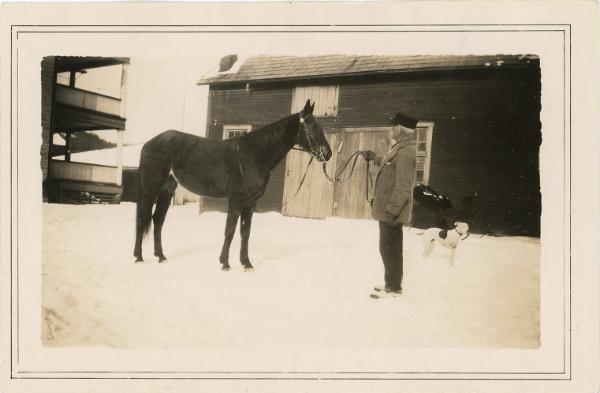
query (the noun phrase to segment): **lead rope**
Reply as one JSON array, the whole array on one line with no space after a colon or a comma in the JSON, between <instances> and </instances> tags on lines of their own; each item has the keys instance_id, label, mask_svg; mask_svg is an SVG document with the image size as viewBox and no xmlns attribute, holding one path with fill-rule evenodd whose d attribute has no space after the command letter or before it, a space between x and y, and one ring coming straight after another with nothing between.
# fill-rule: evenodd
<instances>
[{"instance_id":1,"label":"lead rope","mask_svg":"<svg viewBox=\"0 0 600 393\"><path fill-rule=\"evenodd\" d=\"M308 150L301 148L292 147L293 150L297 150L311 153L311 157L305 169L304 173L296 191L292 197L286 201L286 203L295 197L299 192L305 180L309 168L313 161L315 157L313 153L314 150L312 146L310 135L304 123L304 118L301 116L299 116L300 127L298 135L302 129L305 133L308 145L310 150Z\"/></svg>"},{"instance_id":2,"label":"lead rope","mask_svg":"<svg viewBox=\"0 0 600 393\"><path fill-rule=\"evenodd\" d=\"M332 177L327 174L326 167L326 163L323 163L323 172L325 176L329 181L333 183L340 184L349 180L352 176L355 170L356 164L361 151L357 151L351 155L346 161L339 172ZM353 161L351 166L350 172L344 179L340 178L347 168L350 161ZM369 162L367 161L367 170L369 170ZM369 180L367 177L367 183Z\"/></svg>"},{"instance_id":3,"label":"lead rope","mask_svg":"<svg viewBox=\"0 0 600 393\"><path fill-rule=\"evenodd\" d=\"M314 158L315 157L311 155L311 157L305 170L300 183L296 191L292 197L293 198L297 195L301 188L303 184L307 174L309 168Z\"/></svg>"},{"instance_id":4,"label":"lead rope","mask_svg":"<svg viewBox=\"0 0 600 393\"><path fill-rule=\"evenodd\" d=\"M332 178L327 172L326 167L326 163L322 163L322 170L325 177L331 182L335 184L340 184L349 180L353 175L358 157L362 151L355 151L346 161L338 174L336 174ZM370 162L366 160L366 170L365 177L366 181L365 198L366 201L369 202L369 189L373 182L371 177L370 166ZM344 172L352 159L353 161L350 172L346 178L342 179L341 176Z\"/></svg>"}]
</instances>

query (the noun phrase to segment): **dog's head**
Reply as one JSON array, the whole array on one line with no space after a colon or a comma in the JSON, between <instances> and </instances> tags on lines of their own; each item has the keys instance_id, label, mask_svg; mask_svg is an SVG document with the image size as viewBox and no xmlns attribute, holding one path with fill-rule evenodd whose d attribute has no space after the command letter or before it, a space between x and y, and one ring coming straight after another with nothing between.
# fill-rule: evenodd
<instances>
[{"instance_id":1,"label":"dog's head","mask_svg":"<svg viewBox=\"0 0 600 393\"><path fill-rule=\"evenodd\" d=\"M464 235L465 235L469 233L469 227L467 223L457 221L457 222L454 223L454 227L459 234Z\"/></svg>"}]
</instances>

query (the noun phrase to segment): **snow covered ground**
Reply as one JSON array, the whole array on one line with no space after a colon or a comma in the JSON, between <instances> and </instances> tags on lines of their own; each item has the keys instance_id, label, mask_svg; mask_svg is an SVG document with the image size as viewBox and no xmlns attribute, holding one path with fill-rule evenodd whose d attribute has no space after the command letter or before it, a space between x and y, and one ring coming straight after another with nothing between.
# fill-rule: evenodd
<instances>
[{"instance_id":1,"label":"snow covered ground","mask_svg":"<svg viewBox=\"0 0 600 393\"><path fill-rule=\"evenodd\" d=\"M382 283L383 268L377 249L378 230L376 221L339 219L314 220L286 217L276 213L255 214L250 242L250 256L256 270L251 273L244 272L238 260L239 238L236 232L230 255L231 272L221 272L218 260L225 223L225 214L213 212L198 214L196 204L171 207L163 231L163 245L169 262L158 264L152 254L151 236L144 243L145 264L134 264L133 257L135 204L125 203L119 205L44 205L42 305L43 309L42 339L46 346L98 346L157 349L172 348L196 348L221 349L302 347L307 348L413 347L536 348L539 344L539 239L520 237L483 237L473 234L459 246L453 268L447 264L447 251L437 246L428 260L421 260L422 240L417 229L405 230L405 271L402 297L377 300L368 297L373 286Z\"/></svg>"}]
</instances>

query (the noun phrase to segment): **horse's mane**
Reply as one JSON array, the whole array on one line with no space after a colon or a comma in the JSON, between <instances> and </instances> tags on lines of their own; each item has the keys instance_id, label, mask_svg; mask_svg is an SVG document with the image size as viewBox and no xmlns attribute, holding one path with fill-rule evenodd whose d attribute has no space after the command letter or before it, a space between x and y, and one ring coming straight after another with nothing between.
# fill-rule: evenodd
<instances>
[{"instance_id":1,"label":"horse's mane","mask_svg":"<svg viewBox=\"0 0 600 393\"><path fill-rule=\"evenodd\" d=\"M244 135L240 138L246 139L251 144L257 146L269 145L276 140L281 142L281 135L288 127L293 118L299 115L295 113L270 124L266 125Z\"/></svg>"}]
</instances>

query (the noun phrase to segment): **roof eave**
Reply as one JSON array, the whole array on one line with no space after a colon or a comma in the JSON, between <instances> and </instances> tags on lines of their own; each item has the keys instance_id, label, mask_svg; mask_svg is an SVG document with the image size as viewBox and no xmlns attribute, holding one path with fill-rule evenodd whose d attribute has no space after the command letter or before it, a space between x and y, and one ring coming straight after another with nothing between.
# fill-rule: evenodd
<instances>
[{"instance_id":1,"label":"roof eave","mask_svg":"<svg viewBox=\"0 0 600 393\"><path fill-rule=\"evenodd\" d=\"M470 65L435 67L410 68L395 70L384 70L349 73L341 73L297 76L291 77L266 78L260 79L237 79L233 80L203 79L197 82L197 85L220 85L218 86L249 83L269 83L306 80L340 78L350 77L371 76L402 74L422 72L449 71L450 70L497 69L520 65L523 63L515 63L513 64L504 64L500 66Z\"/></svg>"}]
</instances>

